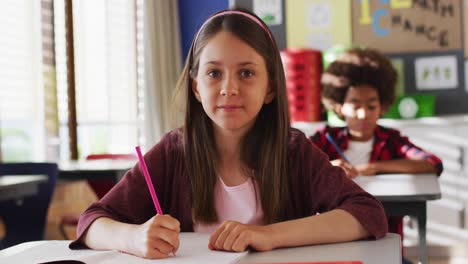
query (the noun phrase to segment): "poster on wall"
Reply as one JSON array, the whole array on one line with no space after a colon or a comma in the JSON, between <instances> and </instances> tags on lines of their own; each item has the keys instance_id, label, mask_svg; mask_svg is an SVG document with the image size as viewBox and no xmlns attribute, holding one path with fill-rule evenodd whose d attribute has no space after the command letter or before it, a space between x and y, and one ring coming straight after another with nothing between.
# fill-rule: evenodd
<instances>
[{"instance_id":1,"label":"poster on wall","mask_svg":"<svg viewBox=\"0 0 468 264\"><path fill-rule=\"evenodd\" d=\"M458 49L462 49L462 42L461 7L462 1L458 0L440 0L436 1L410 0L361 0L352 2L352 36L353 44L371 46L387 53L421 52L446 51Z\"/></svg>"},{"instance_id":2,"label":"poster on wall","mask_svg":"<svg viewBox=\"0 0 468 264\"><path fill-rule=\"evenodd\" d=\"M436 57L422 57L415 60L416 88L419 90L438 90L453 89L458 87L458 81L457 60L455 56L438 56Z\"/></svg>"},{"instance_id":3,"label":"poster on wall","mask_svg":"<svg viewBox=\"0 0 468 264\"><path fill-rule=\"evenodd\" d=\"M253 3L253 12L259 16L267 25L271 26L275 25L279 25L283 23L282 12L282 0L254 0Z\"/></svg>"},{"instance_id":4,"label":"poster on wall","mask_svg":"<svg viewBox=\"0 0 468 264\"><path fill-rule=\"evenodd\" d=\"M324 51L336 45L349 46L351 42L351 27L349 23L351 12L351 5L350 1L336 0L296 0L292 1L285 1L286 15L286 20L287 48L310 48Z\"/></svg>"}]
</instances>

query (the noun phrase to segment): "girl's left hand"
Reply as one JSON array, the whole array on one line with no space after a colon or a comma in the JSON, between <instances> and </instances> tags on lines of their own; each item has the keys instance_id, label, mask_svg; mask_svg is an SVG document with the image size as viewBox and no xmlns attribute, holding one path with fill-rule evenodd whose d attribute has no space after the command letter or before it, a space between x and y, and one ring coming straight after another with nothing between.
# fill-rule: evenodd
<instances>
[{"instance_id":1,"label":"girl's left hand","mask_svg":"<svg viewBox=\"0 0 468 264\"><path fill-rule=\"evenodd\" d=\"M208 247L212 250L219 250L241 252L245 251L249 246L258 251L265 251L272 250L273 248L272 230L270 230L269 226L261 226L244 224L234 221L224 221L210 237L209 243Z\"/></svg>"}]
</instances>

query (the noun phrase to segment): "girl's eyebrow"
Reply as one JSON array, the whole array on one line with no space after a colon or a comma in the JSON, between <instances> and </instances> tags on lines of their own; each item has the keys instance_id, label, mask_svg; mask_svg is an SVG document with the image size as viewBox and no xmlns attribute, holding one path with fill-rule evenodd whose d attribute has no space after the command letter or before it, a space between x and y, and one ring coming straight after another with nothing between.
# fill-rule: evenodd
<instances>
[{"instance_id":1,"label":"girl's eyebrow","mask_svg":"<svg viewBox=\"0 0 468 264\"><path fill-rule=\"evenodd\" d=\"M236 65L241 66L253 65L256 66L259 64L252 61L247 61L245 62L241 62ZM218 66L223 64L222 63L222 62L214 60L211 61L207 61L207 62L203 64L206 65L210 65L210 64Z\"/></svg>"},{"instance_id":2,"label":"girl's eyebrow","mask_svg":"<svg viewBox=\"0 0 468 264\"><path fill-rule=\"evenodd\" d=\"M221 65L222 63L218 61L206 61L208 62L204 63L204 65L209 65L210 64L217 65Z\"/></svg>"},{"instance_id":3,"label":"girl's eyebrow","mask_svg":"<svg viewBox=\"0 0 468 264\"><path fill-rule=\"evenodd\" d=\"M259 64L252 62L243 62L238 64L239 66L254 65L255 66Z\"/></svg>"}]
</instances>

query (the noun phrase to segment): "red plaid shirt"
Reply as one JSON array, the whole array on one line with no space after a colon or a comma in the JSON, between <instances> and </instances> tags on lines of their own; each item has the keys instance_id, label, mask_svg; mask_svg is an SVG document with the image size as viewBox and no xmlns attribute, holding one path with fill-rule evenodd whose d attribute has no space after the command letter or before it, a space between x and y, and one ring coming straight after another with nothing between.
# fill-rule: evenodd
<instances>
[{"instance_id":1,"label":"red plaid shirt","mask_svg":"<svg viewBox=\"0 0 468 264\"><path fill-rule=\"evenodd\" d=\"M377 126L375 130L374 141L372 151L370 157L369 162L400 159L411 159L426 160L436 168L437 174L439 176L443 169L442 161L436 156L423 150L415 145L406 137L401 135L399 131L394 129ZM326 126L318 131L310 137L311 141L329 156L330 160L339 159L340 157L333 145L328 141L325 135L328 132L338 145L343 151L348 148L349 140L349 131L347 127L332 127Z\"/></svg>"}]
</instances>

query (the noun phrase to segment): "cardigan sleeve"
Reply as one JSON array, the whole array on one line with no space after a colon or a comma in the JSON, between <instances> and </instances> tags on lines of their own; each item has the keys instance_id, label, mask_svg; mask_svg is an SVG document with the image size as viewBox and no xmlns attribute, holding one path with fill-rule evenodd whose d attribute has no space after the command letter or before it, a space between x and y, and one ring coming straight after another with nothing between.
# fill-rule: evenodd
<instances>
[{"instance_id":1,"label":"cardigan sleeve","mask_svg":"<svg viewBox=\"0 0 468 264\"><path fill-rule=\"evenodd\" d=\"M99 201L94 203L81 215L77 228L77 239L68 246L72 249L83 248L85 247L81 240L84 233L95 220L101 217L107 217L120 222L135 224L142 224L156 214L156 212L144 177L138 162L131 170L127 171L121 180ZM165 197L168 197L164 187L165 183L166 158L173 136L171 131L163 137L160 142L147 152L144 156L146 164L163 211L167 211Z\"/></svg>"},{"instance_id":2,"label":"cardigan sleeve","mask_svg":"<svg viewBox=\"0 0 468 264\"><path fill-rule=\"evenodd\" d=\"M334 166L329 162L328 157L311 142L306 139L300 143L297 160L300 160L302 164L297 164L302 168L299 172L303 178L302 182L306 183L303 188L308 188L303 191L311 194L307 197L310 202L309 214L321 213L336 209L341 209L346 211L355 217L371 235L375 239L385 236L388 230L387 220L385 214L382 204L374 197L366 192L350 179L346 177L344 172L341 168Z\"/></svg>"}]
</instances>

